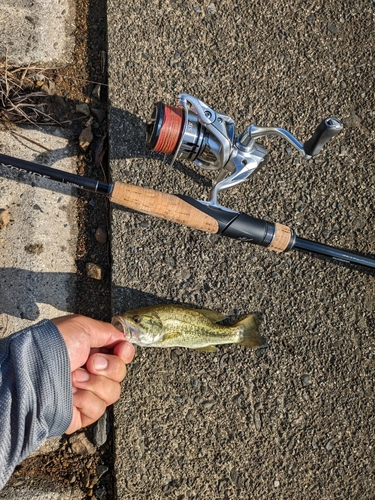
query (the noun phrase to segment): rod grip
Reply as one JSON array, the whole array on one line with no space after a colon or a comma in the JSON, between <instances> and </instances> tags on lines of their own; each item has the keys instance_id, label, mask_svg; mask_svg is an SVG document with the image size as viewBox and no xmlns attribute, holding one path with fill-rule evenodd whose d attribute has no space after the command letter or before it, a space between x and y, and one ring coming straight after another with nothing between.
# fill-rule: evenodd
<instances>
[{"instance_id":1,"label":"rod grip","mask_svg":"<svg viewBox=\"0 0 375 500\"><path fill-rule=\"evenodd\" d=\"M307 155L312 156L319 154L322 149L327 143L331 139L339 133L340 133L343 128L342 122L336 118L330 117L332 118L327 118L321 122L310 139L304 143L304 150Z\"/></svg>"},{"instance_id":2,"label":"rod grip","mask_svg":"<svg viewBox=\"0 0 375 500\"><path fill-rule=\"evenodd\" d=\"M142 187L119 182L115 182L113 188L112 192L109 197L110 201L127 208L180 224L196 229L211 233L215 233L219 232L219 224L214 218L177 196Z\"/></svg>"}]
</instances>

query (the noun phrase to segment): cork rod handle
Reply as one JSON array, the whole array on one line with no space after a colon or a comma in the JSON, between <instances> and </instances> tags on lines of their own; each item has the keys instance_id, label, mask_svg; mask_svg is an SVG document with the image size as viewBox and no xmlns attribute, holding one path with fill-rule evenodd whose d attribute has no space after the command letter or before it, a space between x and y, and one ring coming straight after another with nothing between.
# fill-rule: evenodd
<instances>
[{"instance_id":1,"label":"cork rod handle","mask_svg":"<svg viewBox=\"0 0 375 500\"><path fill-rule=\"evenodd\" d=\"M184 225L196 229L211 233L219 233L219 225L215 218L211 217L185 201L174 195L164 193L150 189L124 183L116 182L110 196L110 201L117 204L137 211Z\"/></svg>"}]
</instances>

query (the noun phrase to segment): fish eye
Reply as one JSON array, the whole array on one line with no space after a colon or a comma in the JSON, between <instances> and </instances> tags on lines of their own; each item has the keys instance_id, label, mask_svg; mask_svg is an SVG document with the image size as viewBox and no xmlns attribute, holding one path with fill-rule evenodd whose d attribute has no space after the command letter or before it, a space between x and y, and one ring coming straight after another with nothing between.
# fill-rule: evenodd
<instances>
[{"instance_id":1,"label":"fish eye","mask_svg":"<svg viewBox=\"0 0 375 500\"><path fill-rule=\"evenodd\" d=\"M140 323L142 318L140 316L136 315L132 317L134 318L133 319L135 323Z\"/></svg>"}]
</instances>

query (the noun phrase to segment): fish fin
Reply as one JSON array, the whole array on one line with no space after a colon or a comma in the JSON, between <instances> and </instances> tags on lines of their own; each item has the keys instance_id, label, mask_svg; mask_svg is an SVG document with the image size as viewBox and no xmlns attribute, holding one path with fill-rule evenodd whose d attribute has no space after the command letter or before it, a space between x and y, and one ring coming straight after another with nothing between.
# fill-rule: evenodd
<instances>
[{"instance_id":1,"label":"fish fin","mask_svg":"<svg viewBox=\"0 0 375 500\"><path fill-rule=\"evenodd\" d=\"M217 352L218 350L219 349L215 346L210 345L210 346L203 347L199 348L194 348L195 350L205 352Z\"/></svg>"},{"instance_id":2,"label":"fish fin","mask_svg":"<svg viewBox=\"0 0 375 500\"><path fill-rule=\"evenodd\" d=\"M216 323L221 321L225 319L226 317L226 315L207 309L199 309L196 311L212 321Z\"/></svg>"},{"instance_id":3,"label":"fish fin","mask_svg":"<svg viewBox=\"0 0 375 500\"><path fill-rule=\"evenodd\" d=\"M259 331L261 324L261 320L257 314L251 314L239 322L235 325L242 326L243 330L241 340L237 343L247 347L258 348L263 346L266 344L266 340L261 336Z\"/></svg>"},{"instance_id":4,"label":"fish fin","mask_svg":"<svg viewBox=\"0 0 375 500\"><path fill-rule=\"evenodd\" d=\"M179 332L171 332L163 335L163 341L168 340L174 339L180 337L181 335L181 333Z\"/></svg>"}]
</instances>

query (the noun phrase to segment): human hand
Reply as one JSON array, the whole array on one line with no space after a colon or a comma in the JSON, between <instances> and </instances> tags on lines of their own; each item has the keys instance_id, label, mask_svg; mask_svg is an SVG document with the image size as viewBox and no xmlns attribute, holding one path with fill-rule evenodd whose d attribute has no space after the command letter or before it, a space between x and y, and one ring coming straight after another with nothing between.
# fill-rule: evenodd
<instances>
[{"instance_id":1,"label":"human hand","mask_svg":"<svg viewBox=\"0 0 375 500\"><path fill-rule=\"evenodd\" d=\"M96 421L105 411L106 407L112 404L119 399L121 390L120 383L126 375L126 364L130 363L134 356L134 346L123 339L125 335L110 324L79 315L70 315L50 320L56 325L65 341L70 359L72 376L73 396L73 416L70 426L65 433L69 434Z\"/></svg>"}]
</instances>

